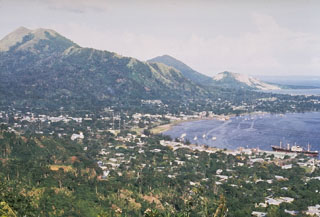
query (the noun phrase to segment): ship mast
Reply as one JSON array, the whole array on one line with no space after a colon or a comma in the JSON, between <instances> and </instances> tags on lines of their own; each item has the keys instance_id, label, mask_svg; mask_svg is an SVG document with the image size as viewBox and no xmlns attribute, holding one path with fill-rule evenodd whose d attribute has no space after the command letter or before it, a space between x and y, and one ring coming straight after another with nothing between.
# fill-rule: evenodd
<instances>
[{"instance_id":1,"label":"ship mast","mask_svg":"<svg viewBox=\"0 0 320 217\"><path fill-rule=\"evenodd\" d=\"M119 113L119 131L121 131L121 113Z\"/></svg>"},{"instance_id":2,"label":"ship mast","mask_svg":"<svg viewBox=\"0 0 320 217\"><path fill-rule=\"evenodd\" d=\"M114 120L114 110L112 113L112 119L113 125L112 123L113 131L115 129L114 126L115 125Z\"/></svg>"}]
</instances>

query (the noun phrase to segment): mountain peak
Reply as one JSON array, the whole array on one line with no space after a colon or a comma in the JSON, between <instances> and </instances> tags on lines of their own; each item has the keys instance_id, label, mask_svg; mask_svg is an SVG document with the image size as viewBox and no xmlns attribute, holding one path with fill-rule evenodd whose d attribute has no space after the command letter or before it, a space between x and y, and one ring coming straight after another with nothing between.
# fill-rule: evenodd
<instances>
[{"instance_id":1,"label":"mountain peak","mask_svg":"<svg viewBox=\"0 0 320 217\"><path fill-rule=\"evenodd\" d=\"M46 34L48 34L52 36L56 36L60 35L55 31L50 29L41 28L39 28L32 31L32 32L35 36L36 37L40 39L47 39L48 37L48 35Z\"/></svg>"},{"instance_id":2,"label":"mountain peak","mask_svg":"<svg viewBox=\"0 0 320 217\"><path fill-rule=\"evenodd\" d=\"M169 66L173 67L181 72L185 77L198 84L204 85L211 81L211 78L200 73L194 70L190 67L181 61L171 56L167 55L163 55L151 59L146 62L153 63L162 63L168 66Z\"/></svg>"},{"instance_id":3,"label":"mountain peak","mask_svg":"<svg viewBox=\"0 0 320 217\"><path fill-rule=\"evenodd\" d=\"M31 31L31 30L23 26L20 26L20 27L16 29L13 33L16 32L27 32Z\"/></svg>"},{"instance_id":4,"label":"mountain peak","mask_svg":"<svg viewBox=\"0 0 320 217\"><path fill-rule=\"evenodd\" d=\"M219 84L225 86L241 87L241 88L245 87L253 89L266 90L274 90L281 89L279 86L271 84L266 83L259 80L250 76L242 74L226 71L219 73L213 77L213 80Z\"/></svg>"},{"instance_id":5,"label":"mountain peak","mask_svg":"<svg viewBox=\"0 0 320 217\"><path fill-rule=\"evenodd\" d=\"M11 47L18 43L22 42L24 36L28 35L28 34L32 31L24 27L19 27L19 28L15 30L6 36L1 40L0 41L0 51L8 51L10 48Z\"/></svg>"},{"instance_id":6,"label":"mountain peak","mask_svg":"<svg viewBox=\"0 0 320 217\"><path fill-rule=\"evenodd\" d=\"M1 40L0 41L0 51L4 52L9 51L13 46L15 50L29 50L33 52L34 52L38 49L35 49L35 45L36 45L41 41L49 41L53 42L54 41L60 44L61 49L66 49L71 46L78 46L70 40L66 38L65 38L53 30L49 29L40 28L33 30L28 29L24 27L20 27L14 31L6 36ZM47 50L49 45L47 43Z\"/></svg>"},{"instance_id":7,"label":"mountain peak","mask_svg":"<svg viewBox=\"0 0 320 217\"><path fill-rule=\"evenodd\" d=\"M190 70L191 68L179 60L169 55L165 54L166 55L159 56L151 59L146 62L156 62L163 63L169 66L171 66L181 71L181 69L186 70L186 69Z\"/></svg>"},{"instance_id":8,"label":"mountain peak","mask_svg":"<svg viewBox=\"0 0 320 217\"><path fill-rule=\"evenodd\" d=\"M169 55L165 54L154 58L152 59L164 59L177 61L182 62L173 57Z\"/></svg>"}]
</instances>

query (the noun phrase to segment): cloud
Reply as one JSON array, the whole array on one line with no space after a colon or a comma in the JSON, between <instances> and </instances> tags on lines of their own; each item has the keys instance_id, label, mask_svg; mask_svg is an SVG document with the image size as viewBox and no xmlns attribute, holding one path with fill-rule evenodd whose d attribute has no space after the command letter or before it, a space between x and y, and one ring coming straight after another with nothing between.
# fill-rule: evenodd
<instances>
[{"instance_id":1,"label":"cloud","mask_svg":"<svg viewBox=\"0 0 320 217\"><path fill-rule=\"evenodd\" d=\"M314 13L306 14L309 8L298 16L283 12L290 12L290 7L273 6L279 13L264 9L264 5L247 4L243 5L239 3L219 4L209 7L209 1L203 0L201 5L196 1L192 4L185 4L181 8L182 2L176 1L172 5L169 0L164 3L155 1L138 0L133 2L128 0L121 1L111 0L30 0L23 4L16 4L10 3L18 0L4 0L6 7L0 14L9 19L2 19L0 23L3 28L0 32L3 35L22 25L32 28L44 27L54 29L82 46L113 51L126 56L132 56L144 60L160 55L169 54L181 60L200 72L210 75L226 70L255 75L269 74L278 75L283 75L307 73L317 75L320 69L320 38L316 29L312 29L317 23L298 29L296 22L302 16L309 16L315 21L317 17ZM309 19L305 19L303 23L308 23ZM294 8L302 6L297 4Z\"/></svg>"},{"instance_id":2,"label":"cloud","mask_svg":"<svg viewBox=\"0 0 320 217\"><path fill-rule=\"evenodd\" d=\"M33 4L39 6L47 7L49 10L62 11L74 13L83 13L89 11L95 11L95 12L99 11L104 12L102 11L107 11L110 9L110 5L115 1L109 0L93 0L87 1L89 0L28 0L28 4L31 5ZM11 0L12 3L27 3L23 1L25 0ZM2 0L5 1L7 0Z\"/></svg>"},{"instance_id":3,"label":"cloud","mask_svg":"<svg viewBox=\"0 0 320 217\"><path fill-rule=\"evenodd\" d=\"M135 32L110 29L102 29L79 24L71 23L61 26L53 26L53 28L61 29L64 32L69 32L67 36L85 46L114 51L122 55L135 57L144 60L160 55L167 54L174 56L199 71L211 75L226 70L255 75L260 75L264 74L277 75L300 74L305 71L311 74L317 74L320 69L320 39L314 34L297 32L286 28L279 25L273 17L257 13L252 15L252 19L255 24L256 29L250 32L245 32L237 36L226 36L222 34L212 37L205 37L195 32L187 37L180 37L160 36L146 32ZM86 33L85 37L82 33Z\"/></svg>"},{"instance_id":4,"label":"cloud","mask_svg":"<svg viewBox=\"0 0 320 217\"><path fill-rule=\"evenodd\" d=\"M71 12L75 12L79 11L84 12L92 11L97 12L107 12L111 10L115 7L121 6L127 6L133 3L132 1L128 0L123 0L119 1L115 0L47 0L46 4L53 8L61 10L68 10ZM134 4L136 4L141 1L137 0ZM36 0L40 2L42 1L40 0Z\"/></svg>"},{"instance_id":5,"label":"cloud","mask_svg":"<svg viewBox=\"0 0 320 217\"><path fill-rule=\"evenodd\" d=\"M185 61L200 71L210 75L217 72L225 70L230 70L250 74L256 74L288 75L305 73L314 74L318 74L320 69L317 57L320 52L320 40L318 36L308 33L297 32L286 28L279 25L273 17L261 14L253 14L252 18L256 26L256 31L248 32L242 34L238 36L226 36L222 34L212 38L204 37L196 33L192 34L187 41L179 41L179 39L172 40L168 39L157 39L156 37L140 35L130 36L131 40L135 42L135 49L141 48L148 53L148 48L152 48L152 53L159 52L158 55L168 52ZM130 53L134 56L134 51Z\"/></svg>"},{"instance_id":6,"label":"cloud","mask_svg":"<svg viewBox=\"0 0 320 217\"><path fill-rule=\"evenodd\" d=\"M62 11L73 13L79 14L83 14L86 12L83 10L75 8L59 7L54 6L50 6L48 7L50 11L51 10Z\"/></svg>"}]
</instances>

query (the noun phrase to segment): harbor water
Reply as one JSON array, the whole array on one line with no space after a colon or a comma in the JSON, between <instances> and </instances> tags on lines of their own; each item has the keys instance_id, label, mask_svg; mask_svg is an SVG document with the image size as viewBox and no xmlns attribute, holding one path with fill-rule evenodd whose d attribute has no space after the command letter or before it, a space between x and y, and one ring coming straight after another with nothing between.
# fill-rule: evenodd
<instances>
[{"instance_id":1,"label":"harbor water","mask_svg":"<svg viewBox=\"0 0 320 217\"><path fill-rule=\"evenodd\" d=\"M212 147L232 149L237 149L238 147L253 148L259 148L263 150L271 150L271 145L279 145L280 141L284 144L297 145L307 148L308 142L311 146L311 150L316 150L320 151L320 112L311 112L309 113L291 113L282 115L276 114L268 114L250 115L234 117L224 121L215 119L186 122L180 124L172 127L169 131L164 132L165 135L169 135L173 138L179 138L188 139L191 143L196 144L207 145Z\"/></svg>"}]
</instances>

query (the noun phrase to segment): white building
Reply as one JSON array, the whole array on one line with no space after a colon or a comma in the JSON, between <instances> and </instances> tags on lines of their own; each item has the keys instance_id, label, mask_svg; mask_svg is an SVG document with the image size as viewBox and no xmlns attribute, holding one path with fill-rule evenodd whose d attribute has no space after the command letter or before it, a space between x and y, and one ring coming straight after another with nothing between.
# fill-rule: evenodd
<instances>
[{"instance_id":1,"label":"white building","mask_svg":"<svg viewBox=\"0 0 320 217\"><path fill-rule=\"evenodd\" d=\"M80 139L84 139L84 136L82 132L78 133L80 134L72 134L71 139L71 140L75 141L73 140Z\"/></svg>"},{"instance_id":2,"label":"white building","mask_svg":"<svg viewBox=\"0 0 320 217\"><path fill-rule=\"evenodd\" d=\"M267 214L263 212L260 212L254 211L250 214L253 216L261 217L265 217Z\"/></svg>"},{"instance_id":3,"label":"white building","mask_svg":"<svg viewBox=\"0 0 320 217\"><path fill-rule=\"evenodd\" d=\"M319 204L315 206L310 206L308 207L308 211L306 211L307 216L308 215L315 216L320 216L320 206Z\"/></svg>"}]
</instances>

